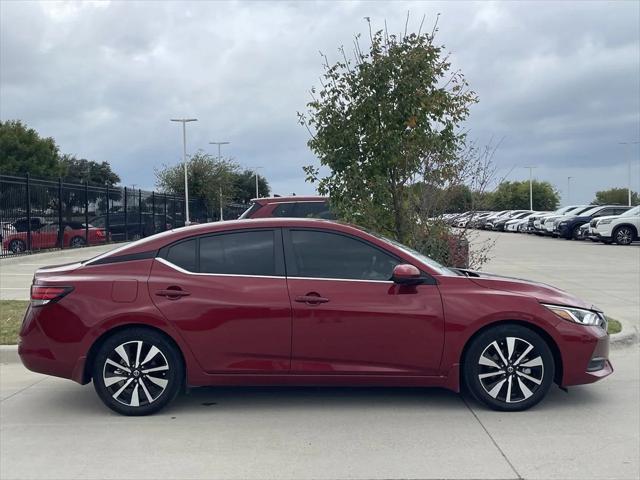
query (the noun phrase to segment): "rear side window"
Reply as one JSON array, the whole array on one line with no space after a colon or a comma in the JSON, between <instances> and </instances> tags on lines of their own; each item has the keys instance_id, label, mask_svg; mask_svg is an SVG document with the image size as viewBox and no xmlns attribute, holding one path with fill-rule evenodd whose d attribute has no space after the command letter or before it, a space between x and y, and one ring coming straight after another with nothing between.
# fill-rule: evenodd
<instances>
[{"instance_id":1,"label":"rear side window","mask_svg":"<svg viewBox=\"0 0 640 480\"><path fill-rule=\"evenodd\" d=\"M293 272L288 273L292 276L304 277L369 280L380 280L385 281L391 279L393 269L400 261L379 249L357 239L343 235L311 230L291 230L290 234L294 265Z\"/></svg>"},{"instance_id":2,"label":"rear side window","mask_svg":"<svg viewBox=\"0 0 640 480\"><path fill-rule=\"evenodd\" d=\"M273 217L295 217L294 211L295 203L280 203L274 208L273 213Z\"/></svg>"},{"instance_id":3,"label":"rear side window","mask_svg":"<svg viewBox=\"0 0 640 480\"><path fill-rule=\"evenodd\" d=\"M310 218L333 219L334 217L330 211L327 202L300 202L296 204L295 212L295 216L301 218Z\"/></svg>"},{"instance_id":4,"label":"rear side window","mask_svg":"<svg viewBox=\"0 0 640 480\"><path fill-rule=\"evenodd\" d=\"M178 243L170 247L166 255L166 260L179 267L192 272L195 272L197 268L196 255L196 239L193 239Z\"/></svg>"},{"instance_id":5,"label":"rear side window","mask_svg":"<svg viewBox=\"0 0 640 480\"><path fill-rule=\"evenodd\" d=\"M274 231L267 230L263 231L254 231L223 234L200 238L200 272L205 273L253 275L272 276L276 275Z\"/></svg>"}]
</instances>

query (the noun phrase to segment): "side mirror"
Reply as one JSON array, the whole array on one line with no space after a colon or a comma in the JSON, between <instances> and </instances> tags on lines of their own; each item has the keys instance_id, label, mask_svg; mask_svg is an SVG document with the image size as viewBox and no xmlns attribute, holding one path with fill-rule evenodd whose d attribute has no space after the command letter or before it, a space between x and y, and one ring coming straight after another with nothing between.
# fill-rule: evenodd
<instances>
[{"instance_id":1,"label":"side mirror","mask_svg":"<svg viewBox=\"0 0 640 480\"><path fill-rule=\"evenodd\" d=\"M420 270L416 267L412 265L408 264L399 264L394 267L392 275L392 279L394 283L402 285L406 285L417 284L421 282L421 274Z\"/></svg>"}]
</instances>

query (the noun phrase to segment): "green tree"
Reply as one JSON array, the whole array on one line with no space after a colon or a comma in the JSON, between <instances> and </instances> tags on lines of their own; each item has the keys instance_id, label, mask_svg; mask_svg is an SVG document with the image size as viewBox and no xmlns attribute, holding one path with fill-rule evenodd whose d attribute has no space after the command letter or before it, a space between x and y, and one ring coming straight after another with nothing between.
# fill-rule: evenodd
<instances>
[{"instance_id":1,"label":"green tree","mask_svg":"<svg viewBox=\"0 0 640 480\"><path fill-rule=\"evenodd\" d=\"M209 211L213 212L219 210L221 200L224 206L234 199L236 189L234 185L234 180L239 172L239 167L235 162L229 159L221 159L200 151L191 156L187 163L189 194L191 198L199 198L204 201ZM159 169L155 169L156 185L162 192L180 196L184 195L184 162L171 166L164 165Z\"/></svg>"},{"instance_id":2,"label":"green tree","mask_svg":"<svg viewBox=\"0 0 640 480\"><path fill-rule=\"evenodd\" d=\"M628 205L628 188L612 188L610 189L596 192L595 198L591 203L598 204L615 204ZM631 204L635 206L639 204L639 197L637 192L633 191L631 193Z\"/></svg>"},{"instance_id":3,"label":"green tree","mask_svg":"<svg viewBox=\"0 0 640 480\"><path fill-rule=\"evenodd\" d=\"M349 60L341 47L343 59L331 66L325 56L320 90L312 89L313 98L306 113L298 113L300 123L307 127L313 137L307 143L329 173L321 178L321 169L315 166L305 166L308 181L316 182L319 194L330 195L332 207L340 217L392 236L403 242L416 245L423 233L416 226L425 224L417 220L419 213L411 186L418 181L439 188L446 188L460 171L460 153L465 143L465 134L459 128L468 115L470 106L477 101L475 93L469 90L467 82L459 71L452 72L444 47L434 43L434 34L411 33L398 36L379 31L370 35L369 51L362 51L357 36L355 59Z\"/></svg>"},{"instance_id":4,"label":"green tree","mask_svg":"<svg viewBox=\"0 0 640 480\"><path fill-rule=\"evenodd\" d=\"M235 188L233 200L240 203L247 203L256 196L255 181L255 172L251 170L246 170L235 174L233 182ZM269 196L270 192L270 187L265 177L258 175L258 184L259 196L264 197Z\"/></svg>"},{"instance_id":5,"label":"green tree","mask_svg":"<svg viewBox=\"0 0 640 480\"><path fill-rule=\"evenodd\" d=\"M111 165L107 162L98 162L85 159L79 159L74 156L65 154L60 157L58 164L59 175L65 182L74 183L81 183L88 182L90 185L103 186L109 185L111 188L120 182L120 177L112 170Z\"/></svg>"},{"instance_id":6,"label":"green tree","mask_svg":"<svg viewBox=\"0 0 640 480\"><path fill-rule=\"evenodd\" d=\"M493 210L518 209L529 209L530 205L530 199L529 180L523 181L507 181L500 183L495 191L491 194L491 205ZM533 209L543 211L556 209L559 203L560 196L557 190L548 182L535 180L532 182L533 202Z\"/></svg>"},{"instance_id":7,"label":"green tree","mask_svg":"<svg viewBox=\"0 0 640 480\"><path fill-rule=\"evenodd\" d=\"M36 177L58 177L58 147L52 138L42 138L33 128L29 128L19 120L0 121L0 174L22 176L29 174Z\"/></svg>"}]
</instances>

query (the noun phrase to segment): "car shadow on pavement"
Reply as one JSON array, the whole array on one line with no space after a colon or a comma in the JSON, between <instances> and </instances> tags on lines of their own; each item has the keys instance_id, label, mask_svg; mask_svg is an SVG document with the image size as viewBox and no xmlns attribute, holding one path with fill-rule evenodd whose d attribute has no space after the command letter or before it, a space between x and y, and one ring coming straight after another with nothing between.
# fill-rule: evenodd
<instances>
[{"instance_id":1,"label":"car shadow on pavement","mask_svg":"<svg viewBox=\"0 0 640 480\"><path fill-rule=\"evenodd\" d=\"M460 395L440 388L353 387L199 387L182 394L171 404L153 417L223 412L236 413L277 412L283 410L300 411L355 410L371 409L397 411L404 408L408 410L422 409L426 412L436 412L440 414L453 414L465 412L469 409L497 414L477 402L467 394ZM54 388L46 395L42 395L42 403L47 405L47 411L54 415L62 415L82 413L89 416L117 415L103 406L90 385L81 388L70 384L67 388ZM546 398L529 412L533 413L582 409L589 410L607 406L606 390L586 387L573 387L566 393L554 385Z\"/></svg>"}]
</instances>

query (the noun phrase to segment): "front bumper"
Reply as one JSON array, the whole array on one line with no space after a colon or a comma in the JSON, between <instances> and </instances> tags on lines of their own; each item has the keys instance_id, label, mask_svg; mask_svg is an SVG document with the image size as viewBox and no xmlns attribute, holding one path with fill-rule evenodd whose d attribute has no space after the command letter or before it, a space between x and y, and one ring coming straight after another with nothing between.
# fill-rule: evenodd
<instances>
[{"instance_id":1,"label":"front bumper","mask_svg":"<svg viewBox=\"0 0 640 480\"><path fill-rule=\"evenodd\" d=\"M559 384L564 387L592 383L602 379L612 374L614 370L609 358L609 335L601 327L577 325L567 321L562 321L556 327L562 339L560 349L562 360L562 376Z\"/></svg>"}]
</instances>

